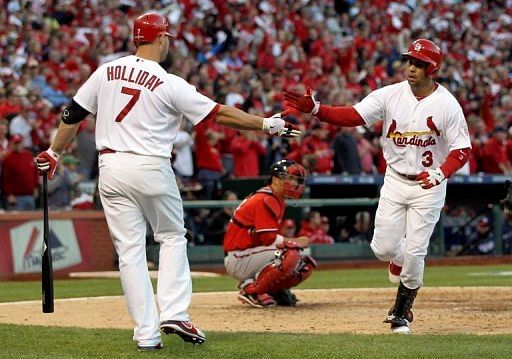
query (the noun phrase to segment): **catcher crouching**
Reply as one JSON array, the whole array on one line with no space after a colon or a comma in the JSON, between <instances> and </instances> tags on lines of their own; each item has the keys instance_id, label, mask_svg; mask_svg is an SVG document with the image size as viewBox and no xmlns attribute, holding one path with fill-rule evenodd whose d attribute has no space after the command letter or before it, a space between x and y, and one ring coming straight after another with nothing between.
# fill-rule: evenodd
<instances>
[{"instance_id":1,"label":"catcher crouching","mask_svg":"<svg viewBox=\"0 0 512 359\"><path fill-rule=\"evenodd\" d=\"M279 225L283 219L286 199L299 199L305 187L306 171L300 164L290 160L281 160L271 166L269 179L266 186L249 195L235 210L227 227L224 239L223 246L225 257L224 263L228 274L240 281L238 298L242 302L257 308L266 308L278 305L295 306L298 300L289 289L308 279L316 265L313 258L303 253L303 248L310 246L310 239L304 236L293 238L284 237L278 234Z\"/></svg>"}]
</instances>

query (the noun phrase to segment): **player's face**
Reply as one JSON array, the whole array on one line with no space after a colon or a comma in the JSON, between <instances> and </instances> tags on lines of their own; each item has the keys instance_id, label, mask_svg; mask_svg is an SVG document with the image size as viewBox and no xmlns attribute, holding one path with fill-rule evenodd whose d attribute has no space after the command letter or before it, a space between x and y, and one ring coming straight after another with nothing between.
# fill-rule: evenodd
<instances>
[{"instance_id":1,"label":"player's face","mask_svg":"<svg viewBox=\"0 0 512 359\"><path fill-rule=\"evenodd\" d=\"M430 80L427 74L426 70L428 66L428 63L421 61L411 57L408 58L407 65L407 79L410 86L415 87L422 87Z\"/></svg>"}]
</instances>

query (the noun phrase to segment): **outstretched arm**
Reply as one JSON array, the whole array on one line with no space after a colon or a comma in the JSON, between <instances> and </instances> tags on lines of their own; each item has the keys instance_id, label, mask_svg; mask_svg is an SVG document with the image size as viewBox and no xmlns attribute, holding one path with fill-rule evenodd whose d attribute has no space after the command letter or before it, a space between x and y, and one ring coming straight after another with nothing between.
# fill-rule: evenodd
<instances>
[{"instance_id":1,"label":"outstretched arm","mask_svg":"<svg viewBox=\"0 0 512 359\"><path fill-rule=\"evenodd\" d=\"M241 130L258 130L284 137L297 137L301 132L291 124L282 119L288 114L285 112L271 116L273 117L265 118L250 114L234 107L223 105L218 105L218 108L214 118L215 122L220 124L226 126Z\"/></svg>"},{"instance_id":2,"label":"outstretched arm","mask_svg":"<svg viewBox=\"0 0 512 359\"><path fill-rule=\"evenodd\" d=\"M348 127L352 127L364 125L365 123L360 114L351 106L341 106L337 107L321 105L319 101L316 101L310 88L303 94L290 90L285 90L283 94L284 100L287 105L301 112L310 113L319 118L322 122L326 122L337 126Z\"/></svg>"}]
</instances>

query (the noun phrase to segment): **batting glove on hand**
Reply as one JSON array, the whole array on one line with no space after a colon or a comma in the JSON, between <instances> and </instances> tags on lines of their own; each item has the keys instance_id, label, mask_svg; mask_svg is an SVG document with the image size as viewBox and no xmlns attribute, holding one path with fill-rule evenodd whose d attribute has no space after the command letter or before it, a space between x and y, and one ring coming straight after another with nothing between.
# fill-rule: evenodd
<instances>
[{"instance_id":1,"label":"batting glove on hand","mask_svg":"<svg viewBox=\"0 0 512 359\"><path fill-rule=\"evenodd\" d=\"M316 116L320 106L320 102L315 100L311 88L307 88L306 93L302 94L294 91L289 91L285 90L283 93L283 97L286 104L291 107L301 112L305 113L309 113Z\"/></svg>"},{"instance_id":2,"label":"batting glove on hand","mask_svg":"<svg viewBox=\"0 0 512 359\"><path fill-rule=\"evenodd\" d=\"M444 174L440 168L436 168L438 169L424 171L417 175L416 178L417 183L424 189L429 189L440 184L443 180L447 179L446 178Z\"/></svg>"},{"instance_id":3,"label":"batting glove on hand","mask_svg":"<svg viewBox=\"0 0 512 359\"><path fill-rule=\"evenodd\" d=\"M285 122L282 118L288 114L288 111L283 111L285 112L275 114L268 118L263 118L263 125L262 130L272 135L275 135L287 138L290 138L299 136L301 132L297 127L290 123Z\"/></svg>"},{"instance_id":4,"label":"batting glove on hand","mask_svg":"<svg viewBox=\"0 0 512 359\"><path fill-rule=\"evenodd\" d=\"M39 174L42 175L45 173L48 173L48 177L50 180L54 178L55 170L56 172L57 165L60 155L50 148L45 151L40 153L36 158L37 166Z\"/></svg>"}]
</instances>

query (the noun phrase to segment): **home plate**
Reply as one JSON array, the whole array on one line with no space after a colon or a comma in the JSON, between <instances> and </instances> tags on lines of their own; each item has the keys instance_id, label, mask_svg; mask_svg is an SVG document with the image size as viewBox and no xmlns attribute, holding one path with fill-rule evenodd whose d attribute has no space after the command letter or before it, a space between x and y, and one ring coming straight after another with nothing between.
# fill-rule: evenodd
<instances>
[{"instance_id":1,"label":"home plate","mask_svg":"<svg viewBox=\"0 0 512 359\"><path fill-rule=\"evenodd\" d=\"M70 278L120 278L120 271L99 271L97 272L73 272L68 274ZM216 277L220 277L220 274L208 272L191 271L191 277L193 278ZM149 271L150 277L156 279L158 275L158 271Z\"/></svg>"}]
</instances>

